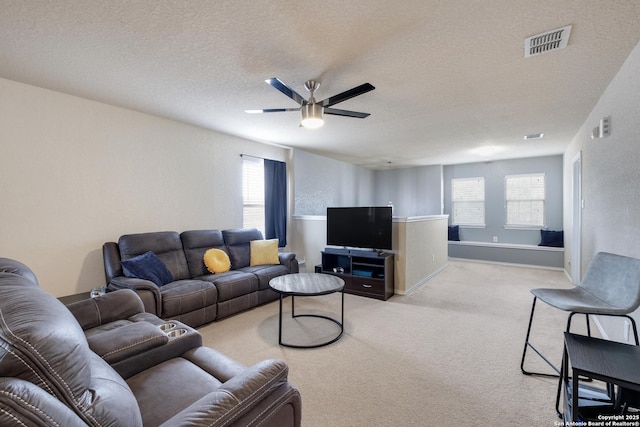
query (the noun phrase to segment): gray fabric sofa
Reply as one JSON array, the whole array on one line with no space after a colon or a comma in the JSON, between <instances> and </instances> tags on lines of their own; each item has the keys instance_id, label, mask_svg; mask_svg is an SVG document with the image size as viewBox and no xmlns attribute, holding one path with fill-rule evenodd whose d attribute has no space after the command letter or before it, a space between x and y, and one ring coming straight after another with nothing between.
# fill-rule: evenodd
<instances>
[{"instance_id":1,"label":"gray fabric sofa","mask_svg":"<svg viewBox=\"0 0 640 427\"><path fill-rule=\"evenodd\" d=\"M278 295L268 287L271 278L285 274L298 272L298 263L294 253L278 253L279 264L250 266L250 241L264 239L258 229L219 229L185 231L181 233L169 231L122 235L117 242L108 242L103 245L103 255L106 278L109 290L130 289L136 292L142 300L146 311L165 319L174 319L194 327L218 320L276 299ZM152 251L166 265L174 280L162 286L158 286L151 281L125 276L121 262ZM203 260L206 251L213 248L220 249L227 253L231 262L231 271L213 274L208 271Z\"/></svg>"},{"instance_id":2,"label":"gray fabric sofa","mask_svg":"<svg viewBox=\"0 0 640 427\"><path fill-rule=\"evenodd\" d=\"M265 360L251 367L244 366L211 348L202 347L200 333L177 321L170 322L186 332L173 335L159 327L167 322L143 311L143 303L133 291L121 290L65 307L61 302L40 289L32 272L16 261L0 257L0 425L57 426L191 426L196 425L219 426L301 426L301 395L288 381L288 366L281 360Z\"/></svg>"}]
</instances>

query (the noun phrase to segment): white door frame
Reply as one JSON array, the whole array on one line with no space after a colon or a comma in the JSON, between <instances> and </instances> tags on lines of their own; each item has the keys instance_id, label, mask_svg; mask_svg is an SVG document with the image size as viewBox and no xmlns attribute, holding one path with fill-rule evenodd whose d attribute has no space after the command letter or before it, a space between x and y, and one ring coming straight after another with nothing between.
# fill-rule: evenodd
<instances>
[{"instance_id":1,"label":"white door frame","mask_svg":"<svg viewBox=\"0 0 640 427\"><path fill-rule=\"evenodd\" d=\"M581 182L581 152L578 152L572 161L572 227L571 262L571 279L574 285L580 284L581 278L581 224L583 204Z\"/></svg>"}]
</instances>

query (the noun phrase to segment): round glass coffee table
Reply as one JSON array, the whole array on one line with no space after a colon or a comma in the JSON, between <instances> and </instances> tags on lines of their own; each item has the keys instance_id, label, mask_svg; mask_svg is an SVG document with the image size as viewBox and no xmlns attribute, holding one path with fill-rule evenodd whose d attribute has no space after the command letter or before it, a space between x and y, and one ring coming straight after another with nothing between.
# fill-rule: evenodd
<instances>
[{"instance_id":1,"label":"round glass coffee table","mask_svg":"<svg viewBox=\"0 0 640 427\"><path fill-rule=\"evenodd\" d=\"M279 310L279 329L278 336L279 344L283 346L295 348L315 348L325 346L335 342L342 337L344 330L344 295L343 291L344 285L344 280L336 276L319 273L295 273L276 277L270 280L269 285L272 289L280 295ZM334 338L328 341L312 345L299 345L282 342L282 316L283 300L285 296L291 296L292 314L292 318L305 317L310 317L326 319L338 325L340 329L339 334ZM295 314L295 296L316 296L330 294L337 292L342 292L341 312L341 321L327 316L315 314Z\"/></svg>"}]
</instances>

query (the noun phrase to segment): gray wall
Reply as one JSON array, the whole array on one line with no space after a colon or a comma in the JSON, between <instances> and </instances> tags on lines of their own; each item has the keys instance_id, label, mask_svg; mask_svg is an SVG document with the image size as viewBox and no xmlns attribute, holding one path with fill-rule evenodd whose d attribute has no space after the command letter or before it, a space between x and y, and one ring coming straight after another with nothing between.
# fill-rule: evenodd
<instances>
[{"instance_id":1,"label":"gray wall","mask_svg":"<svg viewBox=\"0 0 640 427\"><path fill-rule=\"evenodd\" d=\"M375 200L377 205L386 205L390 200L393 204L395 216L406 217L442 214L442 166L436 165L399 169L381 170L375 172Z\"/></svg>"},{"instance_id":2,"label":"gray wall","mask_svg":"<svg viewBox=\"0 0 640 427\"><path fill-rule=\"evenodd\" d=\"M442 166L426 166L402 169L380 170L375 171L296 149L293 156L294 167L295 202L294 215L325 215L327 206L365 206L369 205L386 206L391 200L394 207L394 216L404 217L430 215L438 215L442 213L442 199L441 186Z\"/></svg>"},{"instance_id":3,"label":"gray wall","mask_svg":"<svg viewBox=\"0 0 640 427\"><path fill-rule=\"evenodd\" d=\"M640 191L638 185L640 181L640 44L638 44L609 85L566 151L564 163L565 189L565 228L571 230L573 209L571 204L572 160L581 151L582 161L582 197L584 201L582 212L582 228L574 232L581 232L581 270L583 276L589 262L598 251L605 251L640 258ZM600 317L611 339L621 339L623 326L620 319ZM592 129L599 124L600 119L608 115L611 121L611 135L601 139L590 139ZM568 260L573 252L571 239L565 239ZM640 321L640 314L637 310L634 314L635 321Z\"/></svg>"},{"instance_id":4,"label":"gray wall","mask_svg":"<svg viewBox=\"0 0 640 427\"><path fill-rule=\"evenodd\" d=\"M485 218L486 228L460 228L460 236L462 240L485 242L492 242L493 236L497 236L500 243L530 244L537 245L540 241L540 230L505 229L505 216L504 183L505 175L535 173L545 173L546 189L546 225L549 230L560 230L563 226L563 159L561 155L532 158L507 160L444 166L443 174L444 204L444 213L451 215L451 178L485 177Z\"/></svg>"},{"instance_id":5,"label":"gray wall","mask_svg":"<svg viewBox=\"0 0 640 427\"><path fill-rule=\"evenodd\" d=\"M326 215L326 207L331 206L365 206L375 204L374 197L374 171L344 162L338 161L300 150L295 150L293 155L294 185L295 200L293 215Z\"/></svg>"},{"instance_id":6,"label":"gray wall","mask_svg":"<svg viewBox=\"0 0 640 427\"><path fill-rule=\"evenodd\" d=\"M582 193L584 204L582 211L582 272L597 251L608 251L640 258L640 191L638 185L640 181L640 43L634 50L604 93L565 153L565 174L567 195L571 194L571 180L572 160L578 152L582 152ZM592 128L599 124L599 119L610 116L611 124L611 135L601 139L590 139ZM567 228L571 226L571 203L567 196L565 221Z\"/></svg>"}]
</instances>

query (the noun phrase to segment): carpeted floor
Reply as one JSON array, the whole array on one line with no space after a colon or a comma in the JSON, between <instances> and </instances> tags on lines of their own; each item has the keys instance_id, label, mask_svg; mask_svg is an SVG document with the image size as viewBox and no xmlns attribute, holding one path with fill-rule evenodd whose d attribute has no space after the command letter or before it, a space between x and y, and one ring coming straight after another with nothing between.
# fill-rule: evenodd
<instances>
[{"instance_id":1,"label":"carpeted floor","mask_svg":"<svg viewBox=\"0 0 640 427\"><path fill-rule=\"evenodd\" d=\"M537 287L571 287L564 272L521 267L458 261L450 261L446 269L408 296L394 296L386 302L345 294L345 333L341 340L328 346L315 349L292 349L278 346L278 301L200 328L206 344L249 366L269 357L286 360L290 368L289 379L302 392L302 426L452 426L465 425L488 426L555 426L560 421L555 412L557 379L523 375L520 371L520 361L532 299L529 289ZM541 303L537 307L532 340L542 351L559 365L562 352L562 336L567 314ZM285 316L283 339L290 342L309 343L337 333L337 326L330 322L307 318L300 320ZM339 317L340 294L296 299L296 314L319 313ZM550 370L532 353L526 366L533 370ZM285 314L290 313L290 299L285 301ZM579 331L580 322L576 320L574 330Z\"/></svg>"}]
</instances>

